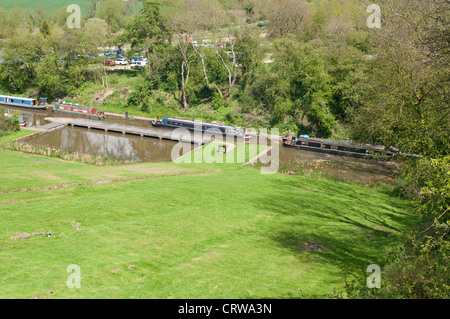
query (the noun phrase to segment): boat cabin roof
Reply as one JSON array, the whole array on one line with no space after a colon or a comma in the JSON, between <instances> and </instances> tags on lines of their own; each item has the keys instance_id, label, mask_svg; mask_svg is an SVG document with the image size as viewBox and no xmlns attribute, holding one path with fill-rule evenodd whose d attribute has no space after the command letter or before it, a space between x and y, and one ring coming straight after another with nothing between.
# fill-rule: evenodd
<instances>
[{"instance_id":1,"label":"boat cabin roof","mask_svg":"<svg viewBox=\"0 0 450 319\"><path fill-rule=\"evenodd\" d=\"M338 146L355 148L360 149L377 150L381 150L385 147L381 146L377 146L352 142L347 142L334 140L317 138L298 138L299 141L310 142L314 142L321 143L334 146Z\"/></svg>"},{"instance_id":2,"label":"boat cabin roof","mask_svg":"<svg viewBox=\"0 0 450 319\"><path fill-rule=\"evenodd\" d=\"M18 97L12 96L0 95L1 98L16 99L18 99L26 101L34 101L37 100L32 98Z\"/></svg>"},{"instance_id":3,"label":"boat cabin roof","mask_svg":"<svg viewBox=\"0 0 450 319\"><path fill-rule=\"evenodd\" d=\"M185 123L195 124L196 122L191 120L187 120L178 118L168 117L164 117L167 121L170 120ZM237 128L235 127L225 125L213 124L214 123L199 122L199 124L205 124L209 126L216 127Z\"/></svg>"}]
</instances>

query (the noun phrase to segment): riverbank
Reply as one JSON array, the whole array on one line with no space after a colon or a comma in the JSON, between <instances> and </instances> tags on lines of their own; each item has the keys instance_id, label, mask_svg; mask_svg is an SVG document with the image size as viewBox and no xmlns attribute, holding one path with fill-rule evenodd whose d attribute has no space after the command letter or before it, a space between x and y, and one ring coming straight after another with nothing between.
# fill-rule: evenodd
<instances>
[{"instance_id":1,"label":"riverbank","mask_svg":"<svg viewBox=\"0 0 450 319\"><path fill-rule=\"evenodd\" d=\"M387 259L386 249L411 227L415 219L409 212L411 205L392 196L389 191L334 181L279 174L263 175L255 168L220 164L145 163L113 167L98 167L52 158L0 149L0 207L0 261L3 277L0 297L9 298L304 298L324 297L344 286L346 273L364 272L368 265L375 263L383 266ZM81 271L81 289L67 288L67 266L77 264ZM2 143L24 135L29 132L21 132L0 141ZM31 234L51 231L51 238ZM30 238L17 238L15 233L29 234Z\"/></svg>"}]
</instances>

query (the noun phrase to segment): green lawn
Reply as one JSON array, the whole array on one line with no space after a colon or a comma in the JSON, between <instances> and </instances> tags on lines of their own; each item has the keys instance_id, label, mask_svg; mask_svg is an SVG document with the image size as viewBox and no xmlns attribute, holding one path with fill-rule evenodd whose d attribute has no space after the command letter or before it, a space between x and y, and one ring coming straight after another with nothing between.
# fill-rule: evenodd
<instances>
[{"instance_id":1,"label":"green lawn","mask_svg":"<svg viewBox=\"0 0 450 319\"><path fill-rule=\"evenodd\" d=\"M57 0L59 1L51 0L18 0L14 1L8 0L0 0L0 7L4 7L5 9L9 10L15 7L20 7L24 9L34 9L38 7L43 8L45 12L49 14L54 10L60 8L65 7L71 4L75 4L79 5L83 13L85 13L86 5L90 2L87 0Z\"/></svg>"},{"instance_id":2,"label":"green lawn","mask_svg":"<svg viewBox=\"0 0 450 319\"><path fill-rule=\"evenodd\" d=\"M0 298L29 298L33 297L62 298L302 298L323 297L342 286L345 270L364 272L369 264L383 265L387 260L386 248L413 224L413 217L407 213L410 203L392 197L388 191L333 181L278 174L264 175L254 168L220 164L184 164L166 163L108 167L94 167L40 156L0 150L0 191L68 183L106 180L115 177L143 176L153 174L161 177L94 185L0 194ZM68 276L66 269L71 263L81 267L81 289L69 289L66 284ZM27 239L9 239L17 232L32 232L51 231L53 237L33 236ZM162 177L166 174L208 171L208 173ZM315 245L320 249L313 251L303 249ZM13 137L0 139L3 143ZM80 223L78 231L73 225Z\"/></svg>"}]
</instances>

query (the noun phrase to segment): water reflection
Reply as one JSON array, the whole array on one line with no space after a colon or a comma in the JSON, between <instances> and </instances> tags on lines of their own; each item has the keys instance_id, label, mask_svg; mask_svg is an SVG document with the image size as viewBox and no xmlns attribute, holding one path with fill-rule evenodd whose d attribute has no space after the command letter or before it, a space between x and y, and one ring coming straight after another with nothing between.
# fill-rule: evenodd
<instances>
[{"instance_id":1,"label":"water reflection","mask_svg":"<svg viewBox=\"0 0 450 319\"><path fill-rule=\"evenodd\" d=\"M29 138L25 141L32 145L56 148L66 152L76 152L84 154L98 155L111 160L126 160L138 162L168 162L172 161L171 154L172 149L178 142L145 137L139 137L131 135L125 135L97 130L90 130L74 127L64 127L64 128L48 133ZM186 144L187 148L193 149L195 145Z\"/></svg>"},{"instance_id":2,"label":"water reflection","mask_svg":"<svg viewBox=\"0 0 450 319\"><path fill-rule=\"evenodd\" d=\"M294 149L280 146L280 168L286 171L297 169L308 170L322 173L339 178L354 179L369 182L383 181L389 183L393 182L393 178L398 170L398 164L395 162L386 162L355 158L344 156L334 155Z\"/></svg>"}]
</instances>

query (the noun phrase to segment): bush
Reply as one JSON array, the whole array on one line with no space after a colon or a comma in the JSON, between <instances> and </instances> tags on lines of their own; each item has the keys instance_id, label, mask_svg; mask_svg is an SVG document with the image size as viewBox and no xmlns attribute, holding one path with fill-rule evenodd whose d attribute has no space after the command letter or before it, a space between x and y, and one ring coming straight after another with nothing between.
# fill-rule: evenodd
<instances>
[{"instance_id":1,"label":"bush","mask_svg":"<svg viewBox=\"0 0 450 319\"><path fill-rule=\"evenodd\" d=\"M144 102L144 98L152 95L152 90L158 86L158 78L155 76L146 76L136 81L136 82L130 95L129 95L127 103L134 106L140 106Z\"/></svg>"},{"instance_id":2,"label":"bush","mask_svg":"<svg viewBox=\"0 0 450 319\"><path fill-rule=\"evenodd\" d=\"M1 108L0 109L0 136L4 136L10 134L11 132L15 132L20 131L20 124L19 120L17 116L11 116L9 117L5 116L5 109Z\"/></svg>"},{"instance_id":3,"label":"bush","mask_svg":"<svg viewBox=\"0 0 450 319\"><path fill-rule=\"evenodd\" d=\"M228 102L224 99L222 98L218 92L214 92L213 95L211 103L211 105L214 110L218 110L218 109L227 107L228 106Z\"/></svg>"},{"instance_id":4,"label":"bush","mask_svg":"<svg viewBox=\"0 0 450 319\"><path fill-rule=\"evenodd\" d=\"M415 159L406 162L403 174L400 180L403 194L417 203L417 212L421 218L421 229L414 232L392 252L394 257L382 272L382 289L368 289L363 286L364 281L362 277L357 280L349 281L346 286L347 297L354 298L397 298L420 299L444 299L450 297L450 242L448 236L450 228L450 220L448 213L450 206L450 156L437 159Z\"/></svg>"}]
</instances>

